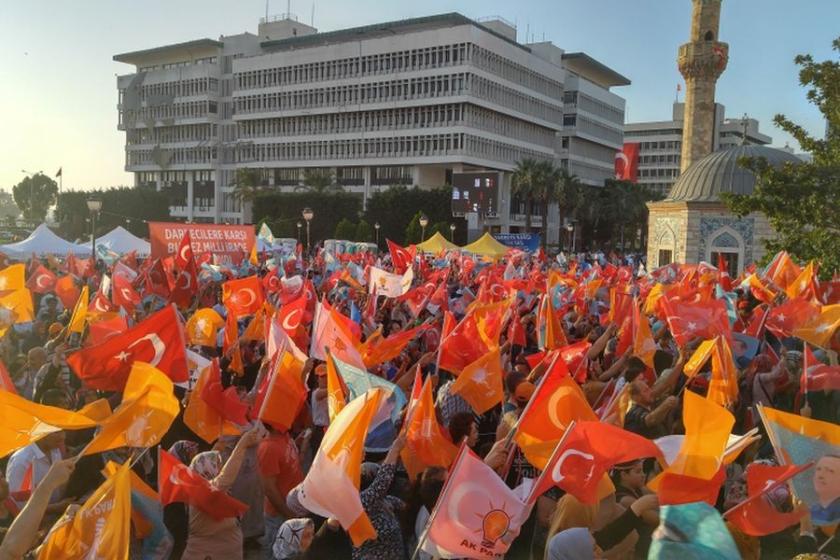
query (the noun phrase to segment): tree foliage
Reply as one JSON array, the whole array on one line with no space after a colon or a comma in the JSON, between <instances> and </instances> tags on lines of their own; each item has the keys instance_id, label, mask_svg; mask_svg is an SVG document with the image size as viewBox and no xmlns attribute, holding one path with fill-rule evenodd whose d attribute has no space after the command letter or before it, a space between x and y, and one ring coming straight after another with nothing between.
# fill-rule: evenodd
<instances>
[{"instance_id":1,"label":"tree foliage","mask_svg":"<svg viewBox=\"0 0 840 560\"><path fill-rule=\"evenodd\" d=\"M407 245L419 243L423 241L422 236L422 230L419 221L423 213L418 211L415 214L409 222L405 229L404 239L403 243Z\"/></svg>"},{"instance_id":2,"label":"tree foliage","mask_svg":"<svg viewBox=\"0 0 840 560\"><path fill-rule=\"evenodd\" d=\"M34 175L25 178L12 188L14 200L26 220L41 222L45 220L49 208L55 205L58 191L58 186L55 180L39 172Z\"/></svg>"},{"instance_id":3,"label":"tree foliage","mask_svg":"<svg viewBox=\"0 0 840 560\"><path fill-rule=\"evenodd\" d=\"M575 207L570 211L570 217L580 225L577 236L580 241L577 247L600 248L615 248L621 245L625 249L636 249L640 250L644 247L648 212L646 203L662 199L661 195L648 189L641 185L627 181L607 180L603 187L581 186L575 194L577 198Z\"/></svg>"},{"instance_id":4,"label":"tree foliage","mask_svg":"<svg viewBox=\"0 0 840 560\"><path fill-rule=\"evenodd\" d=\"M90 234L90 225L86 222L90 214L87 205L87 200L94 196L102 200L102 208L97 218L97 235L104 234L120 225L138 237L148 238L148 221L166 221L170 219L168 198L164 193L142 187L113 187L90 191L65 191L59 194L55 214L62 235L66 238L73 239L82 238Z\"/></svg>"},{"instance_id":5,"label":"tree foliage","mask_svg":"<svg viewBox=\"0 0 840 560\"><path fill-rule=\"evenodd\" d=\"M361 219L357 225L354 240L358 242L374 242L374 235L373 228L365 219Z\"/></svg>"},{"instance_id":6,"label":"tree foliage","mask_svg":"<svg viewBox=\"0 0 840 560\"><path fill-rule=\"evenodd\" d=\"M439 222L456 223L462 231L466 229L462 218L453 219L451 209L451 187L428 189L397 187L392 187L385 191L376 193L368 199L367 208L364 218L371 224L379 222L381 227L380 232L380 242L389 239L398 242L405 242L406 228L417 213L424 213L428 218L427 236L432 234L431 225ZM417 230L417 238L419 242L420 230L418 223Z\"/></svg>"},{"instance_id":7,"label":"tree foliage","mask_svg":"<svg viewBox=\"0 0 840 560\"><path fill-rule=\"evenodd\" d=\"M238 168L234 176L234 187L232 192L233 196L237 198L242 202L253 202L263 191L261 184L262 179L259 169Z\"/></svg>"},{"instance_id":8,"label":"tree foliage","mask_svg":"<svg viewBox=\"0 0 840 560\"><path fill-rule=\"evenodd\" d=\"M334 234L334 239L345 240L355 240L357 225L347 218L343 218L336 226Z\"/></svg>"},{"instance_id":9,"label":"tree foliage","mask_svg":"<svg viewBox=\"0 0 840 560\"><path fill-rule=\"evenodd\" d=\"M13 220L21 214L20 208L16 205L12 193L8 192L4 189L0 189L0 218L7 220L10 218Z\"/></svg>"},{"instance_id":10,"label":"tree foliage","mask_svg":"<svg viewBox=\"0 0 840 560\"><path fill-rule=\"evenodd\" d=\"M815 259L821 263L821 274L825 279L840 269L840 62L833 60L815 62L811 55L799 55L794 60L800 68L799 79L801 85L807 88L806 98L816 105L827 121L827 133L824 139L813 137L802 127L780 114L773 119L776 126L792 135L803 149L811 153L813 161L799 164L787 163L778 169L768 165L764 158L745 158L739 163L754 173L758 179L751 195L724 195L723 200L736 215L743 216L759 211L767 217L778 236L765 242L768 258L782 248L798 259L804 261ZM834 51L840 52L840 37L833 42Z\"/></svg>"},{"instance_id":11,"label":"tree foliage","mask_svg":"<svg viewBox=\"0 0 840 560\"><path fill-rule=\"evenodd\" d=\"M302 217L303 208L310 207L314 212L314 217L310 224L311 232L311 240L313 245L321 240L333 238L336 226L344 217L354 223L357 219L362 206L362 200L359 195L341 192L320 193L310 192L280 193L276 192L263 192L254 199L253 210L253 222L266 221L276 237L297 238L297 222L302 222L301 239L305 243L306 237L306 224Z\"/></svg>"},{"instance_id":12,"label":"tree foliage","mask_svg":"<svg viewBox=\"0 0 840 560\"><path fill-rule=\"evenodd\" d=\"M305 169L303 175L303 180L304 188L312 192L319 193L324 193L332 189L336 189L337 185L335 179L335 175L331 169Z\"/></svg>"}]
</instances>

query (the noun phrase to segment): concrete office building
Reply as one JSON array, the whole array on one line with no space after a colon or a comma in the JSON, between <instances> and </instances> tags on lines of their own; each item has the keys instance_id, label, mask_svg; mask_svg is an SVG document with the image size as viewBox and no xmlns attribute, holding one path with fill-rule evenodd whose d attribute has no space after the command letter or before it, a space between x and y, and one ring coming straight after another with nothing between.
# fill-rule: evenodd
<instances>
[{"instance_id":1,"label":"concrete office building","mask_svg":"<svg viewBox=\"0 0 840 560\"><path fill-rule=\"evenodd\" d=\"M624 142L636 142L640 144L638 173L638 183L664 195L668 194L672 186L680 176L684 113L685 107L683 103L674 103L672 109L672 120L631 123L626 124L624 131ZM714 151L728 149L742 144L753 145L766 145L772 142L772 138L760 132L758 120L750 118L726 118L724 105L715 103L713 133Z\"/></svg>"},{"instance_id":2,"label":"concrete office building","mask_svg":"<svg viewBox=\"0 0 840 560\"><path fill-rule=\"evenodd\" d=\"M629 80L583 53L567 53L548 42L520 44L514 26L499 18L477 21L453 13L322 33L289 17L260 22L258 33L195 41L114 56L115 60L135 65L137 72L117 78L120 92L120 128L126 130L126 169L135 173L136 184L166 189L173 194L173 216L199 221L248 221L249 214L232 195L234 173L239 168L258 169L265 187L286 191L302 188L305 169L326 169L340 186L365 200L376 192L394 185L417 185L426 189L447 184L453 172L484 170L502 171L497 211L481 218L494 231L517 231L524 223L523 206L510 195L510 173L522 158L550 159L594 186L612 175L614 154L623 142L624 101L609 88L629 84ZM557 211L549 216L549 241L558 239Z\"/></svg>"}]
</instances>

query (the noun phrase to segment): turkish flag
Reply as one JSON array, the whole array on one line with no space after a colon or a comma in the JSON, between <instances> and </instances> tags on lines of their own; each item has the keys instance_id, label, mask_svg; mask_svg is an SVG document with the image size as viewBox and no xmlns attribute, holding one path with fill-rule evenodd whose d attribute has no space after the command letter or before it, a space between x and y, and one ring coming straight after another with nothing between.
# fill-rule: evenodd
<instances>
[{"instance_id":1,"label":"turkish flag","mask_svg":"<svg viewBox=\"0 0 840 560\"><path fill-rule=\"evenodd\" d=\"M238 318L240 316L253 314L262 307L264 299L262 287L258 276L251 276L246 278L231 280L222 284L222 297L225 307Z\"/></svg>"},{"instance_id":2,"label":"turkish flag","mask_svg":"<svg viewBox=\"0 0 840 560\"><path fill-rule=\"evenodd\" d=\"M194 266L195 264L194 257L191 245L191 239L188 231L186 232L180 243L177 251L174 257L174 262L176 267L181 270L187 269L190 265Z\"/></svg>"},{"instance_id":3,"label":"turkish flag","mask_svg":"<svg viewBox=\"0 0 840 560\"><path fill-rule=\"evenodd\" d=\"M88 334L85 342L86 346L92 346L100 344L112 337L128 330L128 325L126 319L122 315L116 314L112 317L107 317L103 314L98 316L89 323L88 328Z\"/></svg>"},{"instance_id":4,"label":"turkish flag","mask_svg":"<svg viewBox=\"0 0 840 560\"><path fill-rule=\"evenodd\" d=\"M788 300L776 307L771 308L766 321L766 326L768 330L784 338L793 335L793 331L797 328L809 323L820 314L820 306L803 298L796 298Z\"/></svg>"},{"instance_id":5,"label":"turkish flag","mask_svg":"<svg viewBox=\"0 0 840 560\"><path fill-rule=\"evenodd\" d=\"M55 289L58 278L54 273L42 265L39 265L30 276L25 286L32 292L42 294L51 292Z\"/></svg>"},{"instance_id":6,"label":"turkish flag","mask_svg":"<svg viewBox=\"0 0 840 560\"><path fill-rule=\"evenodd\" d=\"M573 424L573 428L564 436L545 469L546 475L541 477L532 495L540 496L554 485L566 491L585 504L593 504L598 500L597 492L599 484L608 470L617 464L648 457L661 457L661 451L652 440L612 425L600 422L584 421Z\"/></svg>"},{"instance_id":7,"label":"turkish flag","mask_svg":"<svg viewBox=\"0 0 840 560\"><path fill-rule=\"evenodd\" d=\"M615 158L615 178L618 180L623 180L635 183L638 178L638 165L639 159L640 143L624 143L622 150L616 153Z\"/></svg>"},{"instance_id":8,"label":"turkish flag","mask_svg":"<svg viewBox=\"0 0 840 560\"><path fill-rule=\"evenodd\" d=\"M156 259L146 271L142 275L138 277L138 281L144 285L144 290L146 294L155 294L165 299L169 298L171 289L169 284L167 275L162 262L160 259Z\"/></svg>"},{"instance_id":9,"label":"turkish flag","mask_svg":"<svg viewBox=\"0 0 840 560\"><path fill-rule=\"evenodd\" d=\"M281 279L278 275L278 267L273 267L263 276L262 281L263 287L266 293L272 294L280 292L282 288L282 284Z\"/></svg>"},{"instance_id":10,"label":"turkish flag","mask_svg":"<svg viewBox=\"0 0 840 560\"><path fill-rule=\"evenodd\" d=\"M194 298L198 290L198 273L194 262L190 261L185 268L179 270L175 283L170 295L170 301L182 308L187 308L191 306Z\"/></svg>"},{"instance_id":11,"label":"turkish flag","mask_svg":"<svg viewBox=\"0 0 840 560\"><path fill-rule=\"evenodd\" d=\"M479 327L474 313L470 313L457 324L452 331L443 337L440 345L439 358L439 368L457 375L470 364L487 354L489 350L479 333Z\"/></svg>"},{"instance_id":12,"label":"turkish flag","mask_svg":"<svg viewBox=\"0 0 840 560\"><path fill-rule=\"evenodd\" d=\"M66 275L58 279L55 284L55 292L65 309L73 309L74 306L80 295L80 288L76 286L74 275Z\"/></svg>"},{"instance_id":13,"label":"turkish flag","mask_svg":"<svg viewBox=\"0 0 840 560\"><path fill-rule=\"evenodd\" d=\"M772 466L753 463L747 466L746 473L748 499L740 503L726 513L726 520L731 523L744 533L753 536L764 536L779 532L799 522L806 510L802 509L795 509L789 512L781 512L769 501L765 494L812 466L811 463L799 466L795 465Z\"/></svg>"},{"instance_id":14,"label":"turkish flag","mask_svg":"<svg viewBox=\"0 0 840 560\"><path fill-rule=\"evenodd\" d=\"M199 397L224 419L239 425L247 424L246 414L249 406L241 401L235 387L231 386L223 389L221 381L221 373L217 358L211 362L207 380Z\"/></svg>"},{"instance_id":15,"label":"turkish flag","mask_svg":"<svg viewBox=\"0 0 840 560\"><path fill-rule=\"evenodd\" d=\"M305 347L307 342L306 337L306 315L307 299L303 293L298 298L288 303L281 306L276 312L275 317L283 329L295 342L298 347Z\"/></svg>"},{"instance_id":16,"label":"turkish flag","mask_svg":"<svg viewBox=\"0 0 840 560\"><path fill-rule=\"evenodd\" d=\"M389 240L386 239L394 269L394 273L399 274L403 274L408 268L412 267L416 254L416 246L412 245L407 248L401 246Z\"/></svg>"},{"instance_id":17,"label":"turkish flag","mask_svg":"<svg viewBox=\"0 0 840 560\"><path fill-rule=\"evenodd\" d=\"M523 347L527 345L526 334L524 326L522 325L521 318L515 314L510 320L507 333L507 340L513 344L518 345Z\"/></svg>"},{"instance_id":18,"label":"turkish flag","mask_svg":"<svg viewBox=\"0 0 840 560\"><path fill-rule=\"evenodd\" d=\"M119 335L111 337L101 344L72 353L67 358L67 363L79 378L90 388L108 391L121 391L124 387L134 361L146 362L162 371L174 382L183 382L189 379L185 349L186 342L180 319L174 307L168 306L149 317L131 329Z\"/></svg>"},{"instance_id":19,"label":"turkish flag","mask_svg":"<svg viewBox=\"0 0 840 560\"><path fill-rule=\"evenodd\" d=\"M810 348L810 345L806 343L804 351L803 372L801 383L801 387L806 390L814 391L827 390L840 390L840 366L834 366L825 364L816 358Z\"/></svg>"},{"instance_id":20,"label":"turkish flag","mask_svg":"<svg viewBox=\"0 0 840 560\"><path fill-rule=\"evenodd\" d=\"M730 338L731 332L726 305L722 300L698 303L689 303L663 297L660 301L666 317L672 336L679 346L683 346L695 338L711 339L718 335Z\"/></svg>"},{"instance_id":21,"label":"turkish flag","mask_svg":"<svg viewBox=\"0 0 840 560\"><path fill-rule=\"evenodd\" d=\"M133 312L136 308L141 303L141 299L139 295L133 288L130 281L124 276L121 275L113 277L112 296L112 300L114 304L124 309L129 313Z\"/></svg>"},{"instance_id":22,"label":"turkish flag","mask_svg":"<svg viewBox=\"0 0 840 560\"><path fill-rule=\"evenodd\" d=\"M88 309L89 313L93 314L113 312L117 310L111 302L101 291L98 291L94 297L90 302Z\"/></svg>"},{"instance_id":23,"label":"turkish flag","mask_svg":"<svg viewBox=\"0 0 840 560\"><path fill-rule=\"evenodd\" d=\"M225 491L214 488L210 483L180 461L173 455L161 449L159 457L158 489L162 505L166 505L177 502L185 503L197 508L212 517L217 521L231 517L239 517L248 510L248 506L228 495Z\"/></svg>"}]
</instances>

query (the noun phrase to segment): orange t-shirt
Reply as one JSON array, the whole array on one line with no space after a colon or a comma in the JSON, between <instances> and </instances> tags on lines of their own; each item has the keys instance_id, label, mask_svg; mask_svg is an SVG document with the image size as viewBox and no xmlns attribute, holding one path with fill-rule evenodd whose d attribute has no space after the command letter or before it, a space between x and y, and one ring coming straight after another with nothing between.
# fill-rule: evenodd
<instances>
[{"instance_id":1,"label":"orange t-shirt","mask_svg":"<svg viewBox=\"0 0 840 560\"><path fill-rule=\"evenodd\" d=\"M260 442L258 449L258 466L261 477L273 477L275 486L284 498L289 491L302 482L304 478L300 463L299 453L295 443L288 433L280 433L276 432ZM267 514L274 517L279 514L266 497L264 507Z\"/></svg>"}]
</instances>

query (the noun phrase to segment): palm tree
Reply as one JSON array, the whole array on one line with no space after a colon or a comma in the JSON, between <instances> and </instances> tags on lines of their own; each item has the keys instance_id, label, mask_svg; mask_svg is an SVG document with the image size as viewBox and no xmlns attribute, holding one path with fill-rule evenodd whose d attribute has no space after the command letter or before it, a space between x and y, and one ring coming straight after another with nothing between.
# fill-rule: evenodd
<instances>
[{"instance_id":1,"label":"palm tree","mask_svg":"<svg viewBox=\"0 0 840 560\"><path fill-rule=\"evenodd\" d=\"M304 187L309 191L322 194L329 189L336 187L335 177L331 169L305 169L303 175L303 179Z\"/></svg>"},{"instance_id":2,"label":"palm tree","mask_svg":"<svg viewBox=\"0 0 840 560\"><path fill-rule=\"evenodd\" d=\"M253 202L263 189L261 185L261 174L258 169L246 168L241 168L236 170L234 178L234 183L233 196L237 198L242 202Z\"/></svg>"},{"instance_id":3,"label":"palm tree","mask_svg":"<svg viewBox=\"0 0 840 560\"><path fill-rule=\"evenodd\" d=\"M537 185L538 161L531 158L526 158L517 162L512 178L512 193L525 201L525 232L531 233L532 224L531 213L532 215L534 197L537 189Z\"/></svg>"},{"instance_id":4,"label":"palm tree","mask_svg":"<svg viewBox=\"0 0 840 560\"><path fill-rule=\"evenodd\" d=\"M543 161L539 161L536 166L536 188L534 193L534 197L540 204L540 212L542 223L542 231L541 242L544 250L547 245L548 223L548 210L551 203L558 200L560 183L559 179L560 175L560 170L550 161L547 160Z\"/></svg>"},{"instance_id":5,"label":"palm tree","mask_svg":"<svg viewBox=\"0 0 840 560\"><path fill-rule=\"evenodd\" d=\"M562 226L567 216L575 214L582 205L584 197L584 186L576 175L572 174L565 168L561 168L557 176L558 184L558 194L557 198L559 213L560 224Z\"/></svg>"}]
</instances>

